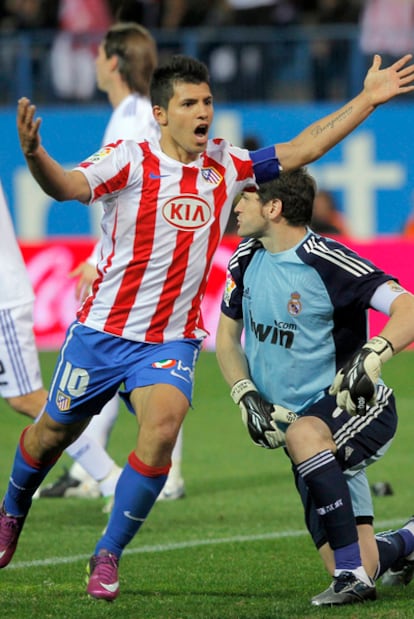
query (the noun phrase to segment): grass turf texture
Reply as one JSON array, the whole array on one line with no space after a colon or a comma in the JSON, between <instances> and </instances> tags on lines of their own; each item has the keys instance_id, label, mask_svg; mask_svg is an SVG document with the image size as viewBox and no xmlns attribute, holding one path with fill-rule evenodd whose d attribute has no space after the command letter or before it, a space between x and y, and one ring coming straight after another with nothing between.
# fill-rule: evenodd
<instances>
[{"instance_id":1,"label":"grass turf texture","mask_svg":"<svg viewBox=\"0 0 414 619\"><path fill-rule=\"evenodd\" d=\"M287 459L281 450L273 452L256 447L249 440L217 366L214 354L203 352L197 368L194 405L185 422L183 467L187 496L184 500L156 504L149 518L122 558L120 572L121 595L113 604L87 598L84 581L85 565L106 522L101 500L43 499L35 502L25 525L13 562L0 573L0 600L2 618L23 619L36 617L63 619L234 619L335 617L405 619L412 616L413 583L405 589L387 588L378 583L378 602L340 608L324 609L310 607L310 598L328 586L330 581L305 531L300 503L294 487ZM389 453L369 470L370 482L389 481L395 495L375 498L377 530L399 525L414 512L412 496L412 443L414 435L414 383L414 352L405 352L384 366L384 379L395 389L400 417L399 430ZM0 400L1 416L0 449L0 493L5 489L17 440L26 421ZM121 465L134 445L135 419L123 408L111 438L110 452ZM41 353L45 384L49 382L55 359L55 353ZM61 474L63 464L70 465L70 460L65 454L48 476L49 482Z\"/></svg>"}]
</instances>

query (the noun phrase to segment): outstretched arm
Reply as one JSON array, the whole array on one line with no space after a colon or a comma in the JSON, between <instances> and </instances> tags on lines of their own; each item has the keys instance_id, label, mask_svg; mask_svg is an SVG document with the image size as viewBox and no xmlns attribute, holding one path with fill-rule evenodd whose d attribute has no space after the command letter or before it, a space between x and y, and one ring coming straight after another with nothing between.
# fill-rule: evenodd
<instances>
[{"instance_id":1,"label":"outstretched arm","mask_svg":"<svg viewBox=\"0 0 414 619\"><path fill-rule=\"evenodd\" d=\"M51 157L41 145L40 132L41 118L35 118L36 107L26 98L21 98L18 103L17 116L17 129L22 150L31 173L42 189L49 195L59 201L75 199L85 203L89 202L91 195L90 187L84 175L78 171L65 171L63 167Z\"/></svg>"},{"instance_id":2,"label":"outstretched arm","mask_svg":"<svg viewBox=\"0 0 414 619\"><path fill-rule=\"evenodd\" d=\"M337 111L312 124L289 142L277 144L275 146L277 156L284 171L288 171L310 163L318 159L338 143L364 121L375 109L379 105L388 101L394 97L414 90L414 65L406 65L412 58L412 54L407 54L392 65L381 70L381 58L378 54L374 56L373 63L365 77L363 90L354 98Z\"/></svg>"}]
</instances>

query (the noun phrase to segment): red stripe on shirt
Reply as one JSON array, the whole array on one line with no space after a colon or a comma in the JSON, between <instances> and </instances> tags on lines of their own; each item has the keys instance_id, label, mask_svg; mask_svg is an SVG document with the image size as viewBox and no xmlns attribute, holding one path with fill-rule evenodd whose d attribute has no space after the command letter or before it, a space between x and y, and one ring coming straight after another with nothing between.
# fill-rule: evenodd
<instances>
[{"instance_id":1,"label":"red stripe on shirt","mask_svg":"<svg viewBox=\"0 0 414 619\"><path fill-rule=\"evenodd\" d=\"M153 246L157 209L157 202L160 180L150 179L149 175L160 176L159 160L150 153L146 143L139 144L144 152L142 189L135 227L133 255L124 272L121 284L105 324L104 330L112 333L121 335L126 324L140 286L145 273L145 268L150 258Z\"/></svg>"},{"instance_id":2,"label":"red stripe on shirt","mask_svg":"<svg viewBox=\"0 0 414 619\"><path fill-rule=\"evenodd\" d=\"M250 159L246 160L242 160L235 156L234 154L230 153L230 155L237 171L237 181L243 180L249 177L254 177L253 163Z\"/></svg>"},{"instance_id":3,"label":"red stripe on shirt","mask_svg":"<svg viewBox=\"0 0 414 619\"><path fill-rule=\"evenodd\" d=\"M198 290L196 294L193 298L192 304L190 309L184 334L185 337L190 337L197 325L203 329L203 321L200 306L205 293L209 273L211 269L213 257L216 251L222 236L222 232L220 228L220 217L223 206L227 198L227 190L225 180L225 168L216 161L204 154L204 167L212 166L220 173L223 179L218 185L213 192L214 200L214 222L210 229L206 259L205 271Z\"/></svg>"},{"instance_id":4,"label":"red stripe on shirt","mask_svg":"<svg viewBox=\"0 0 414 619\"><path fill-rule=\"evenodd\" d=\"M177 231L176 242L171 262L164 283L161 295L146 335L148 341L163 341L163 333L174 310L174 304L181 291L188 265L189 254L194 238L194 232L188 231ZM198 174L198 169L192 168L184 168L182 178L180 184L180 192L183 194L198 194L196 185Z\"/></svg>"},{"instance_id":5,"label":"red stripe on shirt","mask_svg":"<svg viewBox=\"0 0 414 619\"><path fill-rule=\"evenodd\" d=\"M129 163L117 173L118 174L113 177L106 182L101 184L96 187L93 195L93 199L96 200L100 199L102 196L125 188L128 182L130 170L130 165Z\"/></svg>"}]
</instances>

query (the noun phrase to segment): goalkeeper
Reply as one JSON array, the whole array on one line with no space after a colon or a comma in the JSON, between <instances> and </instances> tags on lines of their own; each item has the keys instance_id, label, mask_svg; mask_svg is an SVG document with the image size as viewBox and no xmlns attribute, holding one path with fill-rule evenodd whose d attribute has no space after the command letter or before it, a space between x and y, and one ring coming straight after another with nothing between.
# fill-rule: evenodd
<instances>
[{"instance_id":1,"label":"goalkeeper","mask_svg":"<svg viewBox=\"0 0 414 619\"><path fill-rule=\"evenodd\" d=\"M376 599L375 584L371 577L381 574L400 557L414 558L414 519L390 537L391 542L382 544L374 538L372 505L364 471L365 466L382 456L391 442L398 425L393 392L380 379L381 365L414 340L414 297L400 286L395 279L336 241L316 235L309 228L315 191L314 179L303 169L286 173L252 191L244 191L235 208L239 235L245 237L230 260L217 336L217 355L220 366L252 440L258 445L269 448L284 446L292 462L296 483L304 504L307 525L318 548L326 541L333 552L333 581L328 589L312 599L312 605L337 605ZM366 342L368 308L373 308L391 316L381 334ZM371 532L359 546L358 532L365 524ZM378 562L381 566L376 575L373 570ZM243 328L245 340L242 349L241 340Z\"/></svg>"}]
</instances>

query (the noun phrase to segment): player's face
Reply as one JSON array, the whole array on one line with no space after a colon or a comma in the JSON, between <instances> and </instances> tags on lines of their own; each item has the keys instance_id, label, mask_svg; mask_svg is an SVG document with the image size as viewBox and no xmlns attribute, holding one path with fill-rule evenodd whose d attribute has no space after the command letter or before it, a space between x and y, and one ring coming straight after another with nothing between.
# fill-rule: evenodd
<instances>
[{"instance_id":1,"label":"player's face","mask_svg":"<svg viewBox=\"0 0 414 619\"><path fill-rule=\"evenodd\" d=\"M154 112L162 130L161 146L166 154L185 163L193 161L206 149L209 131L213 118L213 103L210 88L207 83L193 84L179 82L175 84L173 97L169 101L167 110L155 107Z\"/></svg>"},{"instance_id":2,"label":"player's face","mask_svg":"<svg viewBox=\"0 0 414 619\"><path fill-rule=\"evenodd\" d=\"M260 202L258 194L253 191L243 191L237 204L234 209L234 211L237 215L237 234L242 237L248 236L254 238L260 238L265 234L268 224L268 220L265 216L266 205L264 205Z\"/></svg>"}]
</instances>

